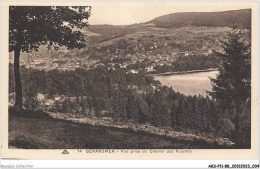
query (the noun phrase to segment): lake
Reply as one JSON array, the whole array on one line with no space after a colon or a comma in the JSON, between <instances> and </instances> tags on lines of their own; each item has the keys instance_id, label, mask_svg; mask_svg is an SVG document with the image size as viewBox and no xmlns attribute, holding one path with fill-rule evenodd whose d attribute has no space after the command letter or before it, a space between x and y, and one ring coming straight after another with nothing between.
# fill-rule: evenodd
<instances>
[{"instance_id":1,"label":"lake","mask_svg":"<svg viewBox=\"0 0 260 169\"><path fill-rule=\"evenodd\" d=\"M216 73L217 75L218 71L210 71L206 72L200 72L183 74L163 75L158 75L154 76L155 80L159 80L161 83L161 84L166 86L171 87L177 92L184 93L182 94L189 95L200 95L198 94L205 96L207 95L206 90L210 91L213 89L212 88L209 77L212 78L216 78Z\"/></svg>"}]
</instances>

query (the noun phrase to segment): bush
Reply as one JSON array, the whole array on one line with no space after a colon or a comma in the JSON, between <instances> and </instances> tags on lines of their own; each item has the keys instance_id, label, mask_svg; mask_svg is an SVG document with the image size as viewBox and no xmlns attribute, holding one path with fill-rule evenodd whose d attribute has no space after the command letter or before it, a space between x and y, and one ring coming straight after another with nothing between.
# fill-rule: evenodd
<instances>
[{"instance_id":1,"label":"bush","mask_svg":"<svg viewBox=\"0 0 260 169\"><path fill-rule=\"evenodd\" d=\"M219 121L219 131L218 131L220 136L223 137L230 137L234 131L235 130L235 126L230 120L225 118L221 118Z\"/></svg>"}]
</instances>

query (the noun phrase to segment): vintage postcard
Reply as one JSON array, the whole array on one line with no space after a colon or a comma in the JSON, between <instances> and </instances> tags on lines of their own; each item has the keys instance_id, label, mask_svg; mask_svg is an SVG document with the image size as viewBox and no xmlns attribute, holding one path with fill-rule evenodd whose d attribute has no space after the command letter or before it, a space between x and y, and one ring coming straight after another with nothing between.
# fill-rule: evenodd
<instances>
[{"instance_id":1,"label":"vintage postcard","mask_svg":"<svg viewBox=\"0 0 260 169\"><path fill-rule=\"evenodd\" d=\"M255 159L259 158L258 93L258 2L252 2L150 2L15 2L2 2L2 62L1 66L2 90L1 102L2 130L2 158L29 159Z\"/></svg>"}]
</instances>

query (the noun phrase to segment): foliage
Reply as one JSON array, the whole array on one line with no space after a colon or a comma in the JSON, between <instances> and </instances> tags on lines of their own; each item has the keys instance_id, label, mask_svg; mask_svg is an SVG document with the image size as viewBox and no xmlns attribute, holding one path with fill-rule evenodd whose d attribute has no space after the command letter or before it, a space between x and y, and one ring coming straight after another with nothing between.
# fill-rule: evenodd
<instances>
[{"instance_id":1,"label":"foliage","mask_svg":"<svg viewBox=\"0 0 260 169\"><path fill-rule=\"evenodd\" d=\"M88 22L87 21L90 15L90 7L78 6L79 7L74 6L70 7L66 6L9 6L9 52L14 52L14 69L16 101L15 106L15 110L19 112L22 110L22 83L20 75L20 53L25 52L38 51L39 45L47 45L48 49L53 47L56 51L60 46L66 46L68 49L81 48L85 46L85 36L78 30L88 26Z\"/></svg>"},{"instance_id":2,"label":"foliage","mask_svg":"<svg viewBox=\"0 0 260 169\"><path fill-rule=\"evenodd\" d=\"M51 110L55 112L71 113L75 114L79 113L91 117L105 117L112 118L112 120L125 123L130 122L138 124L148 124L159 127L170 127L176 130L197 133L209 133L216 136L227 137L234 140L234 123L233 109L222 110L222 105L207 97L197 96L185 96L175 91L171 88L158 86L158 82L153 80L151 77L144 74L135 74L136 76L117 70L95 69L91 70L77 69L74 71L63 71L53 70L49 71L21 68L23 83L29 85L24 85L24 93L25 97L30 96L32 91L34 96L38 93L46 94L51 99L53 94L64 95L68 98L60 104L55 103ZM245 120L241 124L241 139L244 145L250 146L250 119L250 111L245 104L241 105L243 113L241 117ZM9 80L10 92L14 92L14 83ZM13 77L13 65L10 63L10 77ZM152 89L152 85L157 86L156 89ZM24 106L28 107L26 101Z\"/></svg>"},{"instance_id":3,"label":"foliage","mask_svg":"<svg viewBox=\"0 0 260 169\"><path fill-rule=\"evenodd\" d=\"M242 10L237 10L221 12L199 12L179 13L175 13L162 16L158 17L153 20L148 22L149 23L154 23L157 27L168 28L180 27L191 26L198 26L219 27L231 27L235 25L239 25L243 28L250 28L251 26L251 10L249 9L246 9Z\"/></svg>"},{"instance_id":4,"label":"foliage","mask_svg":"<svg viewBox=\"0 0 260 169\"><path fill-rule=\"evenodd\" d=\"M163 127L172 127L177 130L190 130L196 132L210 132L214 133L217 129L218 125L218 109L216 103L208 98L197 96L190 96L188 97L176 92L171 88L158 86L158 82L153 80L151 77L144 74L135 74L136 76L117 70L109 71L105 69L95 69L91 70L77 69L74 71L61 71L55 70L47 71L22 68L22 77L24 84L28 84L33 81L36 82L35 92L49 95L49 98L55 94L68 96L62 104L60 112L69 113L79 113L91 116L111 117L113 120L123 122L130 122L142 124L148 123L154 126ZM13 83L10 82L10 92L14 91ZM150 86L157 86L155 90ZM54 88L56 93L52 92Z\"/></svg>"},{"instance_id":5,"label":"foliage","mask_svg":"<svg viewBox=\"0 0 260 169\"><path fill-rule=\"evenodd\" d=\"M173 65L157 65L154 67L155 71L155 72L152 73L160 73L171 72L182 71L201 70L212 68L217 68L219 64L219 59L213 54L209 54L211 55L190 55L177 58L172 64Z\"/></svg>"},{"instance_id":6,"label":"foliage","mask_svg":"<svg viewBox=\"0 0 260 169\"><path fill-rule=\"evenodd\" d=\"M224 53L217 52L217 53L221 60L221 64L219 68L219 73L216 79L211 79L213 87L213 91L209 93L224 105L229 106L227 105L232 105L232 101L239 100L243 102L250 101L251 95L251 43L246 44L245 41L241 39L243 36L242 32L235 27L232 31L228 32L224 39L226 39L222 41L222 46Z\"/></svg>"},{"instance_id":7,"label":"foliage","mask_svg":"<svg viewBox=\"0 0 260 169\"><path fill-rule=\"evenodd\" d=\"M251 44L247 42L243 39L243 35L241 31L235 26L231 31L227 32L227 34L221 42L222 44L223 52L216 52L220 58L221 62L219 69L219 73L215 79L211 79L212 85L213 87L212 92L208 92L221 106L222 110L227 110L235 115L231 119L235 125L236 130L234 133L237 144L241 144L241 140L243 142L244 137L241 137L242 134L240 130L242 125L250 116L251 90ZM239 120L244 116L243 121ZM251 125L248 122L246 126Z\"/></svg>"},{"instance_id":8,"label":"foliage","mask_svg":"<svg viewBox=\"0 0 260 169\"><path fill-rule=\"evenodd\" d=\"M30 82L28 82L24 89L25 90L24 94L25 92L25 104L24 104L26 109L29 110L33 110L37 108L39 104L38 100L36 94L37 96L37 88L36 84L32 81Z\"/></svg>"},{"instance_id":9,"label":"foliage","mask_svg":"<svg viewBox=\"0 0 260 169\"><path fill-rule=\"evenodd\" d=\"M22 52L30 52L33 50L37 51L40 45L46 45L50 48L52 47L57 49L61 46L65 46L69 49L85 47L85 40L84 36L81 32L77 30L88 26L87 20L90 15L89 7L84 7L52 6L10 6L9 33L9 52L12 52L17 46L18 37L19 39L20 45Z\"/></svg>"}]
</instances>

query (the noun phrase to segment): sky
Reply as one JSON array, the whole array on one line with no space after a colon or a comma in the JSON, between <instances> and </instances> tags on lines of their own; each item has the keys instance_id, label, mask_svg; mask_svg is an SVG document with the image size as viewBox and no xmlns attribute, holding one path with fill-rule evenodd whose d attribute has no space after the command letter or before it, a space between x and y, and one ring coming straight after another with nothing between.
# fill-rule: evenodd
<instances>
[{"instance_id":1,"label":"sky","mask_svg":"<svg viewBox=\"0 0 260 169\"><path fill-rule=\"evenodd\" d=\"M89 20L90 25L102 24L121 25L126 25L138 23L146 22L160 16L173 13L182 12L211 12L232 10L243 9L248 8L241 3L236 3L214 2L215 3L209 2L177 2L95 2L90 4L92 7L92 14Z\"/></svg>"}]
</instances>

